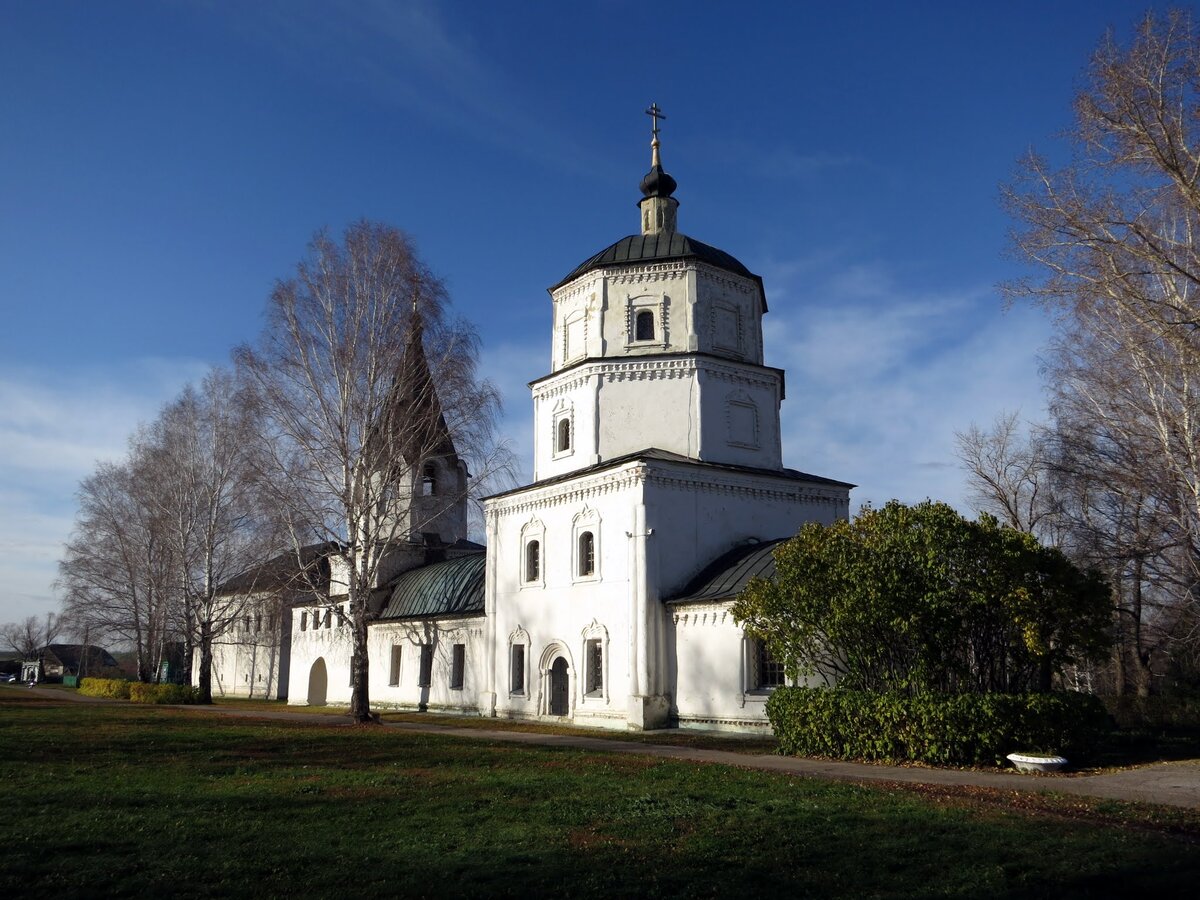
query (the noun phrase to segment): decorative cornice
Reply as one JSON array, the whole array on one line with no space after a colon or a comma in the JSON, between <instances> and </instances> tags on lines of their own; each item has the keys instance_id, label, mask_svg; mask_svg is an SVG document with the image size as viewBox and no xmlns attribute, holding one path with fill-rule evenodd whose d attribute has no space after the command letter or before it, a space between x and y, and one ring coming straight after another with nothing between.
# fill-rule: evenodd
<instances>
[{"instance_id":1,"label":"decorative cornice","mask_svg":"<svg viewBox=\"0 0 1200 900\"><path fill-rule=\"evenodd\" d=\"M615 359L611 358L588 360L574 365L570 370L534 383L532 389L534 399L551 399L582 387L591 377L601 377L605 382L650 381L675 380L692 377L701 372L710 377L727 383L769 390L779 390L782 382L780 370L748 362L720 361L707 355L689 354L674 354L647 358Z\"/></svg>"},{"instance_id":2,"label":"decorative cornice","mask_svg":"<svg viewBox=\"0 0 1200 900\"><path fill-rule=\"evenodd\" d=\"M529 486L525 492L509 495L499 499L485 501L485 515L489 520L503 515L533 513L537 511L567 504L585 503L590 499L626 490L644 483L646 476L646 465L641 462L632 462L623 467L594 476L584 476L581 480L556 484L547 487Z\"/></svg>"}]
</instances>

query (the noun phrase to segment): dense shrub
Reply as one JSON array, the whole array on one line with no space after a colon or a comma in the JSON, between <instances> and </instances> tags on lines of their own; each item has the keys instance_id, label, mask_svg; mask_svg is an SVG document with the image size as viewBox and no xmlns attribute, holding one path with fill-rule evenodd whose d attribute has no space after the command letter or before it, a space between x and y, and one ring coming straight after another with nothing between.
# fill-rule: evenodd
<instances>
[{"instance_id":1,"label":"dense shrub","mask_svg":"<svg viewBox=\"0 0 1200 900\"><path fill-rule=\"evenodd\" d=\"M1102 703L1094 696L1077 693L1030 694L920 694L878 693L838 689L782 687L775 690L765 706L782 753L794 755L917 761L943 765L1000 764L1009 752L1036 751L1060 753L1076 762L1089 758L1109 723Z\"/></svg>"},{"instance_id":2,"label":"dense shrub","mask_svg":"<svg viewBox=\"0 0 1200 900\"><path fill-rule=\"evenodd\" d=\"M1118 725L1123 728L1164 727L1200 727L1200 697L1176 694L1168 694L1159 696L1141 697L1130 695L1103 698L1104 704Z\"/></svg>"},{"instance_id":3,"label":"dense shrub","mask_svg":"<svg viewBox=\"0 0 1200 900\"><path fill-rule=\"evenodd\" d=\"M106 678L97 678L88 676L81 679L78 688L79 693L88 696L99 697L111 699L130 699L130 682L124 679Z\"/></svg>"},{"instance_id":4,"label":"dense shrub","mask_svg":"<svg viewBox=\"0 0 1200 900\"><path fill-rule=\"evenodd\" d=\"M133 703L156 704L193 704L199 702L199 693L197 689L187 685L133 683L130 687L129 698Z\"/></svg>"}]
</instances>

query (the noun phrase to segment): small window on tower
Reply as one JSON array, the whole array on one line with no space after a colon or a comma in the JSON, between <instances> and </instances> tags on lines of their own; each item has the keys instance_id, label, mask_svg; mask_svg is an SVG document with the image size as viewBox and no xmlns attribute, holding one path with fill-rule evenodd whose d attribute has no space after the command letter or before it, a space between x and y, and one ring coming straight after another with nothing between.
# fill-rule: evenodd
<instances>
[{"instance_id":1,"label":"small window on tower","mask_svg":"<svg viewBox=\"0 0 1200 900\"><path fill-rule=\"evenodd\" d=\"M433 496L436 492L436 469L433 463L426 463L423 469L422 482L422 494L425 496Z\"/></svg>"},{"instance_id":2,"label":"small window on tower","mask_svg":"<svg viewBox=\"0 0 1200 900\"><path fill-rule=\"evenodd\" d=\"M565 417L559 420L557 428L557 452L561 453L571 449L571 424L569 418Z\"/></svg>"},{"instance_id":3,"label":"small window on tower","mask_svg":"<svg viewBox=\"0 0 1200 900\"><path fill-rule=\"evenodd\" d=\"M649 310L643 310L637 313L635 323L635 340L640 341L651 341L655 339L655 325L653 312Z\"/></svg>"}]
</instances>

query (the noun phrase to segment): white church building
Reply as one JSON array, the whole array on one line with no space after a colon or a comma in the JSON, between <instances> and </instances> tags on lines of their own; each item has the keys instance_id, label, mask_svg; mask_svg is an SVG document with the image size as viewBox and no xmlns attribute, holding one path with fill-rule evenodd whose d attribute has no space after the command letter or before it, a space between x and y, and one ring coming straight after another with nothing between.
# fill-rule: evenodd
<instances>
[{"instance_id":1,"label":"white church building","mask_svg":"<svg viewBox=\"0 0 1200 900\"><path fill-rule=\"evenodd\" d=\"M850 484L784 468L779 424L785 372L764 365L762 318L768 311L763 282L734 257L677 231L676 181L661 167L656 107L651 169L641 182L640 229L590 257L551 288L551 371L532 383L534 450L532 483L485 499L486 549L465 539L465 516L445 516L445 533L424 536L433 549L377 591L377 616L370 626L371 702L374 708L409 708L615 728L699 727L757 731L768 728L763 703L784 674L759 643L746 638L729 609L750 576L773 573L772 548L808 521L828 523L848 515ZM278 636L283 670L266 696L286 696L290 704L349 703L350 637L340 606L295 604ZM229 646L216 648L214 692L243 693L250 682Z\"/></svg>"}]
</instances>

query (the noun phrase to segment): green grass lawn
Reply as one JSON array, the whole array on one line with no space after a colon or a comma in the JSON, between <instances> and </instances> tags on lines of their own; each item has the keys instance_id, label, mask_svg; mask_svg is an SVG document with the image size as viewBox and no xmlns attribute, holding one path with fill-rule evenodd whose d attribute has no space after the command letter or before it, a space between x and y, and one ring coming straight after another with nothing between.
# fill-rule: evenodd
<instances>
[{"instance_id":1,"label":"green grass lawn","mask_svg":"<svg viewBox=\"0 0 1200 900\"><path fill-rule=\"evenodd\" d=\"M1200 878L1200 849L1192 839L1139 827L1101 825L1054 815L886 788L862 787L687 763L485 742L372 727L333 727L222 718L175 709L52 702L5 690L0 695L0 890L4 896L309 896L376 895L765 896L1067 896L1190 895Z\"/></svg>"}]
</instances>

